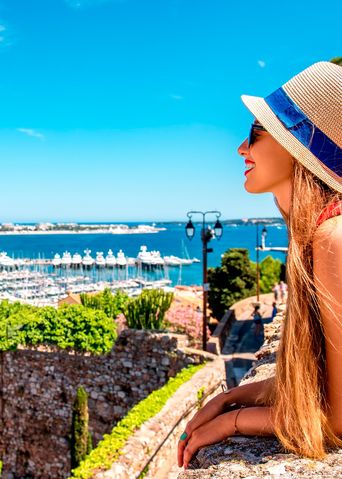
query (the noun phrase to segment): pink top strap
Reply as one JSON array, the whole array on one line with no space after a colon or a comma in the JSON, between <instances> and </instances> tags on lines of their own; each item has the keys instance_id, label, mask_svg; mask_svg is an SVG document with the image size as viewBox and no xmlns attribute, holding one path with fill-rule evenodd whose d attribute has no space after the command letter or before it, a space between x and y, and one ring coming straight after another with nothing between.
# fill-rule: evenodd
<instances>
[{"instance_id":1,"label":"pink top strap","mask_svg":"<svg viewBox=\"0 0 342 479\"><path fill-rule=\"evenodd\" d=\"M330 204L324 208L319 217L317 221L317 227L321 224L326 220L333 217L340 215L342 215L342 201L337 201L337 202Z\"/></svg>"}]
</instances>

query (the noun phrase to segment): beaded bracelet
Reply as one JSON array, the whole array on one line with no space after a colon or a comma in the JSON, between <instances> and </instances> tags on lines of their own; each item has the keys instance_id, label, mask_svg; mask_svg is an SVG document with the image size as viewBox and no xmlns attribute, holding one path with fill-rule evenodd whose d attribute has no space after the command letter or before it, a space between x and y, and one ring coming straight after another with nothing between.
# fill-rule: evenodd
<instances>
[{"instance_id":1,"label":"beaded bracelet","mask_svg":"<svg viewBox=\"0 0 342 479\"><path fill-rule=\"evenodd\" d=\"M237 419L242 409L246 407L247 406L243 405L238 410L236 416L235 414L234 429L234 435L239 434L241 435L241 433L238 429L237 424Z\"/></svg>"}]
</instances>

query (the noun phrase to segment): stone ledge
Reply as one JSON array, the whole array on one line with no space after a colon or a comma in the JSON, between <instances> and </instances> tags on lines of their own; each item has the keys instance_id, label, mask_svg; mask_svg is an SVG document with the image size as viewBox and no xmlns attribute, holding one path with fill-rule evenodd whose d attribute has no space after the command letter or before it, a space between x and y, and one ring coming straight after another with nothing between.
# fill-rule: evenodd
<instances>
[{"instance_id":1,"label":"stone ledge","mask_svg":"<svg viewBox=\"0 0 342 479\"><path fill-rule=\"evenodd\" d=\"M162 479L167 476L168 469L175 463L178 438L184 429L185 425L197 411L198 399L197 392L203 387L210 393L206 399L206 401L218 393L218 389L225 378L224 361L216 356L205 353L206 358L210 357L211 361L207 364L188 381L181 386L157 415L145 423L134 435L130 437L123 449L120 457L112 466L110 470L95 474L94 479L132 479L138 477L140 473L148 463L148 473L143 477L153 479Z\"/></svg>"},{"instance_id":2,"label":"stone ledge","mask_svg":"<svg viewBox=\"0 0 342 479\"><path fill-rule=\"evenodd\" d=\"M200 449L189 465L188 469L178 475L178 479L305 479L314 478L329 479L342 479L342 449L331 451L324 460L314 460L303 458L291 453L286 453L276 438L236 436L217 444ZM258 359L244 377L240 384L244 384L265 379L273 376L275 371L275 361L276 351L278 347L285 308L283 306L280 312L275 318L273 322L265 325L265 342L256 355Z\"/></svg>"}]
</instances>

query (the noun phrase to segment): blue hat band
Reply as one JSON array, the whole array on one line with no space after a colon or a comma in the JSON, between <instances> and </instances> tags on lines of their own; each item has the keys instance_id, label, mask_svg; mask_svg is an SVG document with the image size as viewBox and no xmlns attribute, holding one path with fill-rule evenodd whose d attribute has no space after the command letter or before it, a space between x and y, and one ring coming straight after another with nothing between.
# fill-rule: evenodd
<instances>
[{"instance_id":1,"label":"blue hat band","mask_svg":"<svg viewBox=\"0 0 342 479\"><path fill-rule=\"evenodd\" d=\"M342 149L337 145L311 121L293 101L281 87L270 95L265 98L265 101L283 125L315 156L327 167L338 176L342 178Z\"/></svg>"}]
</instances>

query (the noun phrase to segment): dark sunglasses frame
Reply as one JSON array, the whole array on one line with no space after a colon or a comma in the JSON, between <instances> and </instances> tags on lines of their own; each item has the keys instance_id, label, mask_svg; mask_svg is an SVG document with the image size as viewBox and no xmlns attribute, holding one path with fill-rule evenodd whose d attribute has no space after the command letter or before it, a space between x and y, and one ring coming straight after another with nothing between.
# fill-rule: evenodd
<instances>
[{"instance_id":1,"label":"dark sunglasses frame","mask_svg":"<svg viewBox=\"0 0 342 479\"><path fill-rule=\"evenodd\" d=\"M254 132L255 130L262 131L267 131L263 126L258 124L252 123L249 134L248 139L248 147L249 147L253 144L255 140L255 136Z\"/></svg>"}]
</instances>

